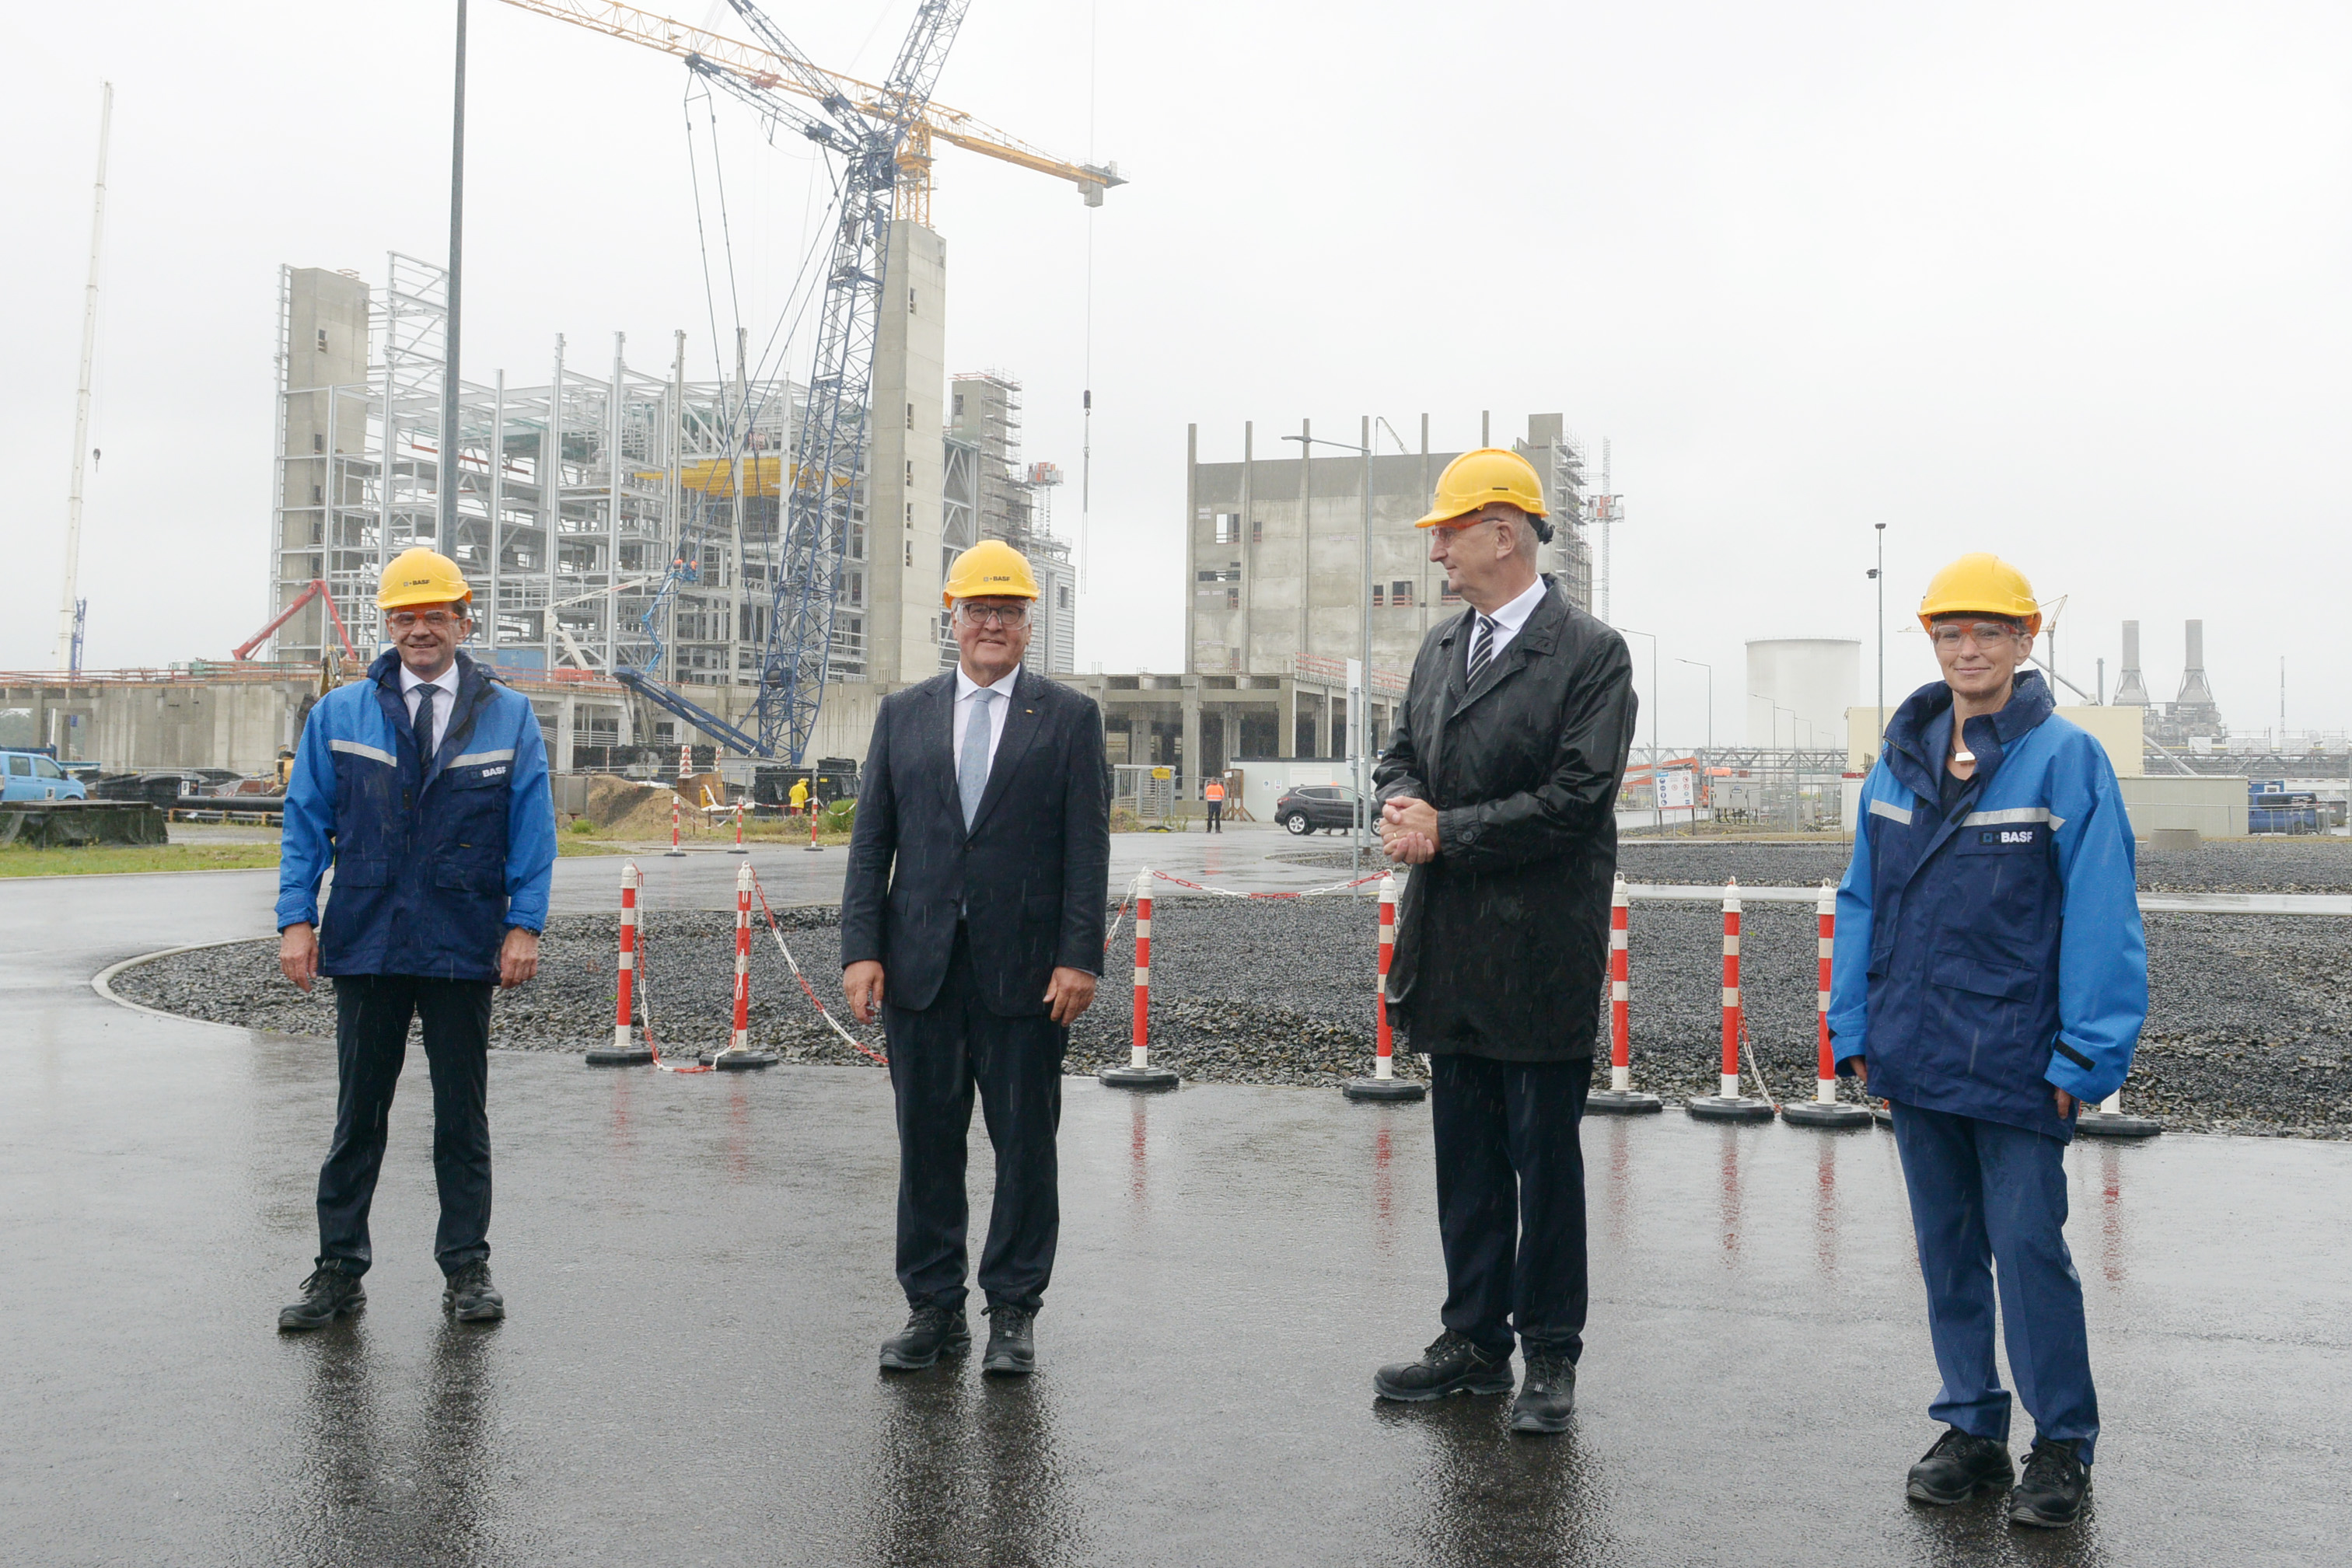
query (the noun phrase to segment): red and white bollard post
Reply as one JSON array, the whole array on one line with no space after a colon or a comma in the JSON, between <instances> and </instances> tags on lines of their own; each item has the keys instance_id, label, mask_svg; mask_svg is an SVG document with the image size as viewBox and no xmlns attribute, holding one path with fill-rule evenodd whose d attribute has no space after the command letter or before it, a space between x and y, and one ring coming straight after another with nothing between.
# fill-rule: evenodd
<instances>
[{"instance_id":1,"label":"red and white bollard post","mask_svg":"<svg viewBox=\"0 0 2352 1568\"><path fill-rule=\"evenodd\" d=\"M2121 1092L2119 1088L2095 1110L2086 1108L2078 1114L2075 1129L2078 1134L2114 1139L2139 1139L2158 1135L2163 1129L2161 1123L2155 1118L2127 1114L2124 1112Z\"/></svg>"},{"instance_id":2,"label":"red and white bollard post","mask_svg":"<svg viewBox=\"0 0 2352 1568\"><path fill-rule=\"evenodd\" d=\"M1715 1097L1695 1097L1686 1103L1688 1113L1698 1119L1738 1122L1771 1120L1774 1111L1769 1102L1742 1096L1739 1056L1742 1040L1743 1012L1740 993L1740 940L1742 911L1736 878L1727 880L1723 903L1722 1066L1719 1092Z\"/></svg>"},{"instance_id":3,"label":"red and white bollard post","mask_svg":"<svg viewBox=\"0 0 2352 1568\"><path fill-rule=\"evenodd\" d=\"M1817 898L1817 1091L1812 1102L1791 1101L1781 1108L1782 1120L1792 1124L1832 1129L1868 1127L1874 1123L1867 1105L1838 1100L1833 1047L1826 1015L1832 984L1836 891L1834 883L1824 881Z\"/></svg>"},{"instance_id":4,"label":"red and white bollard post","mask_svg":"<svg viewBox=\"0 0 2352 1568\"><path fill-rule=\"evenodd\" d=\"M818 827L818 811L816 800L812 796L808 803L809 841L804 847L806 852L823 852L823 846L817 841Z\"/></svg>"},{"instance_id":5,"label":"red and white bollard post","mask_svg":"<svg viewBox=\"0 0 2352 1568\"><path fill-rule=\"evenodd\" d=\"M730 1044L720 1051L701 1052L698 1061L724 1071L773 1066L779 1058L772 1052L751 1051L748 1041L748 1015L750 992L751 914L752 896L752 872L747 864L738 868L732 1028Z\"/></svg>"},{"instance_id":6,"label":"red and white bollard post","mask_svg":"<svg viewBox=\"0 0 2352 1568\"><path fill-rule=\"evenodd\" d=\"M745 802L739 800L734 810L734 845L728 852L734 855L744 855L750 853L743 841L743 821Z\"/></svg>"},{"instance_id":7,"label":"red and white bollard post","mask_svg":"<svg viewBox=\"0 0 2352 1568\"><path fill-rule=\"evenodd\" d=\"M663 858L683 858L685 854L680 843L680 800L674 790L672 803L672 846Z\"/></svg>"},{"instance_id":8,"label":"red and white bollard post","mask_svg":"<svg viewBox=\"0 0 2352 1568\"><path fill-rule=\"evenodd\" d=\"M1097 1072L1098 1081L1108 1086L1139 1090L1160 1090L1175 1088L1179 1081L1173 1071L1150 1066L1149 1057L1150 974L1152 903L1149 868L1139 871L1135 940L1133 1032L1130 1062L1124 1066L1107 1066Z\"/></svg>"},{"instance_id":9,"label":"red and white bollard post","mask_svg":"<svg viewBox=\"0 0 2352 1568\"><path fill-rule=\"evenodd\" d=\"M650 1048L634 1040L633 1030L637 944L638 898L642 877L633 862L626 862L622 869L615 1027L612 1044L591 1047L583 1056L587 1066L622 1066L651 1063L654 1055Z\"/></svg>"},{"instance_id":10,"label":"red and white bollard post","mask_svg":"<svg viewBox=\"0 0 2352 1568\"><path fill-rule=\"evenodd\" d=\"M1633 1091L1630 1060L1630 970L1629 929L1630 896L1622 874L1615 879L1612 894L1609 966L1612 1030L1611 1081L1610 1088L1588 1094L1587 1111L1608 1114L1646 1114L1662 1111L1662 1102L1657 1096Z\"/></svg>"},{"instance_id":11,"label":"red and white bollard post","mask_svg":"<svg viewBox=\"0 0 2352 1568\"><path fill-rule=\"evenodd\" d=\"M1419 1101L1426 1095L1426 1085L1418 1081L1395 1078L1393 1074L1393 1041L1385 993L1386 982L1392 965L1396 921L1396 879L1392 871L1382 877L1379 893L1379 939L1374 1002L1376 1050L1373 1077L1352 1079L1343 1085L1343 1094L1352 1101Z\"/></svg>"}]
</instances>

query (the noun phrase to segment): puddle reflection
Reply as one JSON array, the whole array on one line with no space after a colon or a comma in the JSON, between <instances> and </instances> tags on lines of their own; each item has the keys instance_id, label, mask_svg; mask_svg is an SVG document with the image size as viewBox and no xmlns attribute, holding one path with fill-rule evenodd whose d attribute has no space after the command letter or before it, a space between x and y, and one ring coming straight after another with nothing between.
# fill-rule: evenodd
<instances>
[{"instance_id":1,"label":"puddle reflection","mask_svg":"<svg viewBox=\"0 0 2352 1568\"><path fill-rule=\"evenodd\" d=\"M1414 1560L1447 1568L1492 1568L1500 1563L1596 1564L1622 1563L1625 1544L1613 1539L1607 1515L1605 1468L1585 1447L1578 1430L1538 1439L1512 1436L1504 1427L1508 1396L1458 1397L1423 1406L1377 1405L1374 1418L1390 1427L1409 1427L1422 1434L1427 1445L1423 1484L1393 1499L1398 1530L1418 1539Z\"/></svg>"},{"instance_id":2,"label":"puddle reflection","mask_svg":"<svg viewBox=\"0 0 2352 1568\"><path fill-rule=\"evenodd\" d=\"M963 1361L891 1381L883 1390L886 1405L870 1494L876 1561L898 1568L966 1562L1016 1565L1083 1562L1085 1541L1076 1511L1060 1479L1069 1457L1063 1454L1052 1420L1052 1385L1045 1376L974 1384Z\"/></svg>"}]
</instances>

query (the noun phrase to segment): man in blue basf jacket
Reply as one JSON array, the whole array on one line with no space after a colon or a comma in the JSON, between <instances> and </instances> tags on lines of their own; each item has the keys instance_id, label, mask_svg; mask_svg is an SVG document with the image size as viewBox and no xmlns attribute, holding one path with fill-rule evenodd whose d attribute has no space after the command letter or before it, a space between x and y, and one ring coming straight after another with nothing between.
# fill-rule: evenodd
<instances>
[{"instance_id":1,"label":"man in blue basf jacket","mask_svg":"<svg viewBox=\"0 0 2352 1568\"><path fill-rule=\"evenodd\" d=\"M2084 1510L2098 1426L2080 1283L2062 1232L2068 1207L2063 1158L2080 1103L2097 1103L2122 1085L2147 1012L2147 969L2131 832L2110 762L2094 737L2055 715L2049 686L2025 662L2042 620L2026 578L1995 556L1967 555L1935 578L1919 612L1946 677L1914 693L1895 713L1863 791L1853 859L1839 892L1829 1020L1840 1069L1889 1101L1912 1212L1941 1388L1928 1413L1949 1427L1908 1475L1909 1498L1946 1505L2011 1481L2009 1394L1999 1384L1994 1357L1995 1300L2019 1393L2036 1427L2032 1453L2009 1500L2013 1523L2071 1526Z\"/></svg>"},{"instance_id":2,"label":"man in blue basf jacket","mask_svg":"<svg viewBox=\"0 0 2352 1568\"><path fill-rule=\"evenodd\" d=\"M492 1168L486 1105L488 1031L494 987L520 985L535 976L557 845L545 748L530 704L457 649L471 630L469 589L454 562L430 549L411 549L386 566L378 601L390 643L362 680L329 693L310 714L287 789L278 917L285 977L306 991L319 974L335 978L340 1101L332 1142L317 1186L320 1250L300 1298L279 1313L281 1330L317 1329L364 1305L361 1279L372 1261L367 1218L412 1019L420 1019L435 1101L434 1161L441 1211L435 1254L446 1276L443 1308L463 1322L499 1320L505 1305L488 1268ZM330 864L334 874L322 927L317 894Z\"/></svg>"}]
</instances>

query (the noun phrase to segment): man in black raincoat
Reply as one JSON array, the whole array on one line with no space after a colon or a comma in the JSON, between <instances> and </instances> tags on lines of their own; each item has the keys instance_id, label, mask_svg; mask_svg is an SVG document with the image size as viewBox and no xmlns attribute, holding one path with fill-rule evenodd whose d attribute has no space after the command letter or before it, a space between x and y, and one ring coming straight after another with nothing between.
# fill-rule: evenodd
<instances>
[{"instance_id":1,"label":"man in black raincoat","mask_svg":"<svg viewBox=\"0 0 2352 1568\"><path fill-rule=\"evenodd\" d=\"M1527 1368L1510 1418L1514 1430L1558 1433L1569 1425L1587 1305L1585 1207L1579 1127L1591 1080L1616 852L1614 808L1637 713L1627 650L1614 631L1579 610L1537 566L1537 544L1550 538L1538 476L1516 453L1489 449L1465 454L1444 470L1430 516L1431 554L1469 609L1433 630L1417 656L1401 723L1377 773L1389 856L1415 867L1404 890L1388 997L1413 1047L1432 1058L1434 1156L1448 1288L1441 1334L1419 1361L1381 1367L1374 1383L1381 1397L1412 1401L1509 1390L1515 1330Z\"/></svg>"}]
</instances>

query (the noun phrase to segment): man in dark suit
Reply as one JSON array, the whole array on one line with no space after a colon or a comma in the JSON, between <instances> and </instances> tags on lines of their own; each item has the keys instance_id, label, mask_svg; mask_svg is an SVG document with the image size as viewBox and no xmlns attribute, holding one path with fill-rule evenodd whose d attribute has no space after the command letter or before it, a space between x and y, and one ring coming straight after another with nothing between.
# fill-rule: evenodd
<instances>
[{"instance_id":1,"label":"man in dark suit","mask_svg":"<svg viewBox=\"0 0 2352 1568\"><path fill-rule=\"evenodd\" d=\"M997 1159L993 1206L977 1275L992 1325L982 1371L1017 1375L1034 1369L1033 1321L1050 1277L1058 1228L1056 1134L1067 1028L1092 1002L1104 956L1108 853L1107 773L1100 713L1092 698L1022 669L1037 588L1026 559L1003 542L986 540L957 558L944 594L961 652L958 669L883 700L866 761L842 908L843 985L854 1015L885 1021L901 1155L896 1269L912 1315L880 1351L885 1370L917 1370L966 1347L966 1148L975 1089Z\"/></svg>"},{"instance_id":2,"label":"man in dark suit","mask_svg":"<svg viewBox=\"0 0 2352 1568\"><path fill-rule=\"evenodd\" d=\"M1414 867L1405 888L1388 993L1415 1049L1432 1057L1433 1140L1448 1288L1441 1335L1417 1362L1381 1367L1374 1383L1380 1397L1417 1402L1456 1393L1509 1393L1515 1331L1527 1367L1509 1419L1517 1431L1559 1433L1569 1425L1588 1298L1580 1121L1590 1083L1615 861L1614 802L1628 756L1636 709L1627 650L1617 633L1575 607L1538 568L1537 544L1550 538L1538 476L1517 454L1488 448L1458 457L1439 479L1430 552L1468 609L1430 632L1416 659L1399 727L1377 772L1388 854Z\"/></svg>"}]
</instances>

